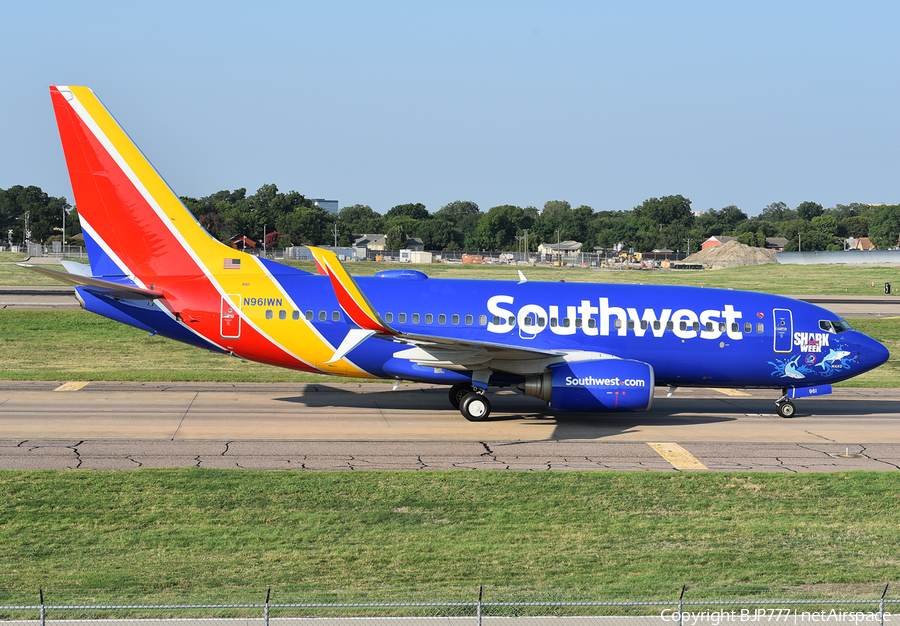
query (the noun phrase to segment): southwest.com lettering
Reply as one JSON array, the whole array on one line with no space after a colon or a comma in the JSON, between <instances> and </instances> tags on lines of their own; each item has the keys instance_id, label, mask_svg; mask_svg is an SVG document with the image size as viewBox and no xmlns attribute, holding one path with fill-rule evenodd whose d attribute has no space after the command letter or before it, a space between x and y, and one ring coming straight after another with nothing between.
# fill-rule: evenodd
<instances>
[{"instance_id":1,"label":"southwest.com lettering","mask_svg":"<svg viewBox=\"0 0 900 626\"><path fill-rule=\"evenodd\" d=\"M636 387L646 387L646 381L642 379L621 379L617 377L613 378L597 378L590 376L584 378L568 377L564 378L566 386L581 386L585 387L596 386L613 386Z\"/></svg>"}]
</instances>

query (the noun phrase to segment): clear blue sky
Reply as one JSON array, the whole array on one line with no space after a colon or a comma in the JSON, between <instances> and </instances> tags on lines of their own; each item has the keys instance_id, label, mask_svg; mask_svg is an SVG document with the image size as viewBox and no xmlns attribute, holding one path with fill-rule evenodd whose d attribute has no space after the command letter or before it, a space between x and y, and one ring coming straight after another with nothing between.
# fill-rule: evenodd
<instances>
[{"instance_id":1,"label":"clear blue sky","mask_svg":"<svg viewBox=\"0 0 900 626\"><path fill-rule=\"evenodd\" d=\"M900 2L714 1L530 2L472 1L354 2L119 1L3 2L0 75L0 188L31 184L73 201L46 86L53 84L87 85L93 89L179 195L199 196L245 186L250 194L264 183L349 204L365 203L382 212L400 203L423 202L431 212L454 200L473 200L484 210L499 204L540 205L551 199L601 210L627 210L654 196L683 194L697 211L734 204L752 216L770 203L900 203L896 180L900 142L900 47L897 43Z\"/></svg>"}]
</instances>

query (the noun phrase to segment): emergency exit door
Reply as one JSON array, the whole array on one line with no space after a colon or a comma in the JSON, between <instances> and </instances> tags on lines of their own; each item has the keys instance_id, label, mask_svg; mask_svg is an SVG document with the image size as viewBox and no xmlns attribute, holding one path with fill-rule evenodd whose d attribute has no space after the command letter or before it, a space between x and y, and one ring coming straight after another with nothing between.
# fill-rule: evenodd
<instances>
[{"instance_id":1,"label":"emergency exit door","mask_svg":"<svg viewBox=\"0 0 900 626\"><path fill-rule=\"evenodd\" d=\"M240 303L240 295L230 294L222 297L221 303L220 324L220 333L223 338L239 338L241 329L241 319L239 311L240 307L235 302Z\"/></svg>"}]
</instances>

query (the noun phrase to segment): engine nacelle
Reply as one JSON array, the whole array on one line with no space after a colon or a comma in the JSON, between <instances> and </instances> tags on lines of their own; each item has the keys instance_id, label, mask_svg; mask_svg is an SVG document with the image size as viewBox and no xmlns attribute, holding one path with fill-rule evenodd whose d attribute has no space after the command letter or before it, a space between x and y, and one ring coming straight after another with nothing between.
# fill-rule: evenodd
<instances>
[{"instance_id":1,"label":"engine nacelle","mask_svg":"<svg viewBox=\"0 0 900 626\"><path fill-rule=\"evenodd\" d=\"M651 407L654 393L655 377L652 366L644 362L614 358L553 364L541 375L526 378L523 388L525 394L547 401L553 409L567 411L600 412L625 411L645 411Z\"/></svg>"}]
</instances>

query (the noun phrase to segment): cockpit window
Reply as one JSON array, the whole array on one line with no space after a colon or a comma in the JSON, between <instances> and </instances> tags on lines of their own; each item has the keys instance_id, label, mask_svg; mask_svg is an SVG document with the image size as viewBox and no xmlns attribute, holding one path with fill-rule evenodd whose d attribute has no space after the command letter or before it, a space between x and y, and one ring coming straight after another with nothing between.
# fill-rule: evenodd
<instances>
[{"instance_id":1,"label":"cockpit window","mask_svg":"<svg viewBox=\"0 0 900 626\"><path fill-rule=\"evenodd\" d=\"M850 325L844 320L820 320L819 325L821 329L829 333L838 334L842 333L851 329Z\"/></svg>"},{"instance_id":2,"label":"cockpit window","mask_svg":"<svg viewBox=\"0 0 900 626\"><path fill-rule=\"evenodd\" d=\"M835 321L834 320L833 325L836 333L840 334L846 331L852 330L851 326L847 322L843 320Z\"/></svg>"}]
</instances>

